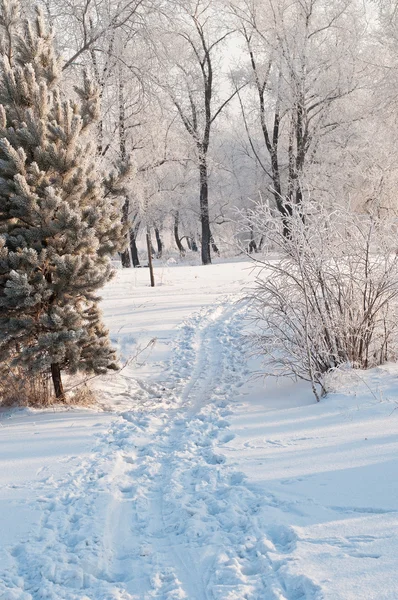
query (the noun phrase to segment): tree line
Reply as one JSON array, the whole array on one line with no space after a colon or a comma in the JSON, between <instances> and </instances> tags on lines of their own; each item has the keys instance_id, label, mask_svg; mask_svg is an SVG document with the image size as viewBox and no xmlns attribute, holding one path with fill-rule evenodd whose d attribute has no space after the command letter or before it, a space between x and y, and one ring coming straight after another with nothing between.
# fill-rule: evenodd
<instances>
[{"instance_id":1,"label":"tree line","mask_svg":"<svg viewBox=\"0 0 398 600\"><path fill-rule=\"evenodd\" d=\"M249 208L260 192L279 212L289 214L289 203L300 203L305 192L332 206L348 197L361 210L376 203L383 210L395 210L394 186L396 174L395 113L397 10L390 0L377 3L372 0L277 0L120 0L116 2L109 0L43 0L43 9L54 30L66 82L71 84L87 69L100 89L101 115L97 131L97 148L104 165L130 159L136 173L126 191L121 215L128 228L129 247L122 256L123 266L138 266L137 235L149 229L158 256L162 254L164 236L174 241L179 252L200 249L203 264L211 263L211 255L231 243L235 208ZM257 238L250 247L255 248L262 242Z\"/></svg>"}]
</instances>

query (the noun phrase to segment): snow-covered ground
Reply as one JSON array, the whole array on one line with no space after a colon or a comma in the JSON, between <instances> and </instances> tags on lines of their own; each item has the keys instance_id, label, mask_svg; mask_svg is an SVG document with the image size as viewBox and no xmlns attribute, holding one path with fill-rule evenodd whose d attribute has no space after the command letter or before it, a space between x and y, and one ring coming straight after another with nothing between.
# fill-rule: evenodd
<instances>
[{"instance_id":1,"label":"snow-covered ground","mask_svg":"<svg viewBox=\"0 0 398 600\"><path fill-rule=\"evenodd\" d=\"M252 378L259 365L247 356L242 336L246 307L239 299L253 277L249 263L240 261L204 267L169 265L157 267L157 288L148 287L148 269L119 272L104 294L103 306L112 336L126 364L119 374L93 381L104 410L4 411L0 413L0 600L245 600L398 600L398 369L394 366L339 377L337 391L316 404L307 385Z\"/></svg>"}]
</instances>

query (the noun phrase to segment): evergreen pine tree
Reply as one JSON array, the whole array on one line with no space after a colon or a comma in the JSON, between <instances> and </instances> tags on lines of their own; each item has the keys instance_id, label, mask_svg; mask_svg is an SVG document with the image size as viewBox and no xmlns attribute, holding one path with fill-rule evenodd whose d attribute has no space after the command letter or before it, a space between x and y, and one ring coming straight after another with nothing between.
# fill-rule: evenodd
<instances>
[{"instance_id":1,"label":"evergreen pine tree","mask_svg":"<svg viewBox=\"0 0 398 600\"><path fill-rule=\"evenodd\" d=\"M0 0L0 23L4 32L1 48L0 85L0 360L33 374L51 372L56 397L64 398L61 370L101 373L117 368L113 351L99 312L97 291L113 276L109 257L120 250L120 242L123 238L120 221L120 206L104 188L95 157L95 148L90 139L90 132L95 126L98 115L98 92L86 75L77 102L66 96L61 86L61 65L55 51L53 36L47 29L41 11L37 11L35 20L21 25L17 18L18 6L16 0Z\"/></svg>"}]
</instances>

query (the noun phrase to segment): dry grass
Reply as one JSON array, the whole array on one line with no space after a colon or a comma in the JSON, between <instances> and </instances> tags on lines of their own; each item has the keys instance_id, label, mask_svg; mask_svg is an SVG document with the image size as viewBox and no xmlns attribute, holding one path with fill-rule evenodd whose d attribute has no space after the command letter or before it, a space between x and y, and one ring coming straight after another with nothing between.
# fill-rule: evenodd
<instances>
[{"instance_id":1,"label":"dry grass","mask_svg":"<svg viewBox=\"0 0 398 600\"><path fill-rule=\"evenodd\" d=\"M97 400L94 391L87 386L88 385L83 383L72 391L68 396L68 404L76 406L83 406L88 407L93 406L97 404Z\"/></svg>"},{"instance_id":2,"label":"dry grass","mask_svg":"<svg viewBox=\"0 0 398 600\"><path fill-rule=\"evenodd\" d=\"M45 408L56 405L62 404L68 406L92 406L96 404L96 399L92 390L84 383L75 387L72 391L66 394L66 398L63 402L56 398L53 392L52 384L50 376L46 374L35 374L16 368L11 368L7 370L3 369L0 375L0 407L24 407Z\"/></svg>"},{"instance_id":3,"label":"dry grass","mask_svg":"<svg viewBox=\"0 0 398 600\"><path fill-rule=\"evenodd\" d=\"M47 375L39 374L32 374L17 368L10 369L7 372L3 369L0 382L0 404L7 407L18 406L47 407L54 403L54 399L51 388L51 383Z\"/></svg>"}]
</instances>

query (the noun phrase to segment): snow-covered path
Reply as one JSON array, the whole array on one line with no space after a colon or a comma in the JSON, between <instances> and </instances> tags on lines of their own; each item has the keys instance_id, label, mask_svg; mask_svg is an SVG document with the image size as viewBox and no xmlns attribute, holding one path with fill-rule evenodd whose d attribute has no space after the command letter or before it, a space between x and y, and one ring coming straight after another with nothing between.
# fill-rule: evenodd
<instances>
[{"instance_id":1,"label":"snow-covered path","mask_svg":"<svg viewBox=\"0 0 398 600\"><path fill-rule=\"evenodd\" d=\"M240 333L243 308L231 300L210 309L205 309L183 324L168 369L167 382L146 388L148 396L144 411L140 407L124 412L112 422L105 433L99 433L91 460L82 462L59 481L40 482L42 519L36 538L12 548L13 569L1 575L8 591L3 591L2 598L106 599L187 598L191 600L257 598L287 598L267 556L266 545L255 521L260 499L245 484L244 475L226 464L221 449L235 437L229 430L229 399L246 378L244 350ZM167 413L159 403L160 394L169 401Z\"/></svg>"},{"instance_id":2,"label":"snow-covered path","mask_svg":"<svg viewBox=\"0 0 398 600\"><path fill-rule=\"evenodd\" d=\"M349 392L332 395L316 406L307 386L288 383L277 386L249 379L256 365L248 359L242 334L246 305L240 299L248 267L242 263L230 267L215 265L208 269L176 267L164 273L165 285L154 291L127 279L136 273L118 276L116 284L108 289L104 304L114 341L125 356L155 336L158 342L119 374L96 382L105 406L113 405L111 413L93 410L0 412L0 600L360 600L397 600L398 510L398 411L394 411L398 398L395 367L371 371L362 387L351 381Z\"/></svg>"}]
</instances>

